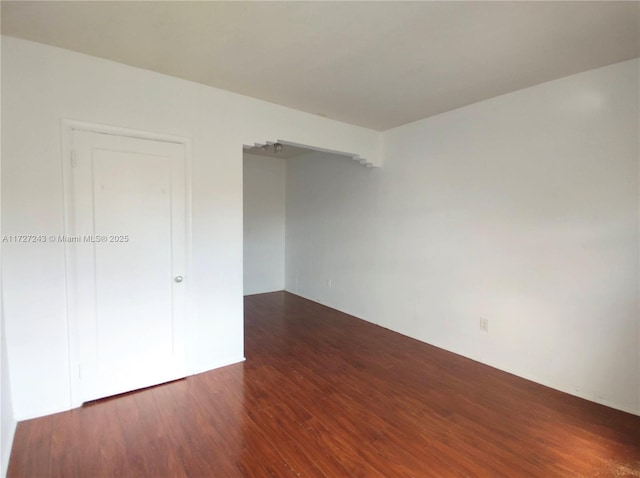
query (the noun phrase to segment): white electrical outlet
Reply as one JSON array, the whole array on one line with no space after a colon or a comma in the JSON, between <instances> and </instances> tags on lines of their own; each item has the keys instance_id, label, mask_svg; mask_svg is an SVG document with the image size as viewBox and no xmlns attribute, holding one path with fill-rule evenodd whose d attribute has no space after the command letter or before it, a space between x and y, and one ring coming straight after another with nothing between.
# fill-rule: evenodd
<instances>
[{"instance_id":1,"label":"white electrical outlet","mask_svg":"<svg viewBox=\"0 0 640 478\"><path fill-rule=\"evenodd\" d=\"M480 330L484 332L488 332L489 326L489 320L485 318L480 318Z\"/></svg>"},{"instance_id":2,"label":"white electrical outlet","mask_svg":"<svg viewBox=\"0 0 640 478\"><path fill-rule=\"evenodd\" d=\"M331 279L327 279L327 281L326 282L328 287L331 288L332 288L332 281Z\"/></svg>"}]
</instances>

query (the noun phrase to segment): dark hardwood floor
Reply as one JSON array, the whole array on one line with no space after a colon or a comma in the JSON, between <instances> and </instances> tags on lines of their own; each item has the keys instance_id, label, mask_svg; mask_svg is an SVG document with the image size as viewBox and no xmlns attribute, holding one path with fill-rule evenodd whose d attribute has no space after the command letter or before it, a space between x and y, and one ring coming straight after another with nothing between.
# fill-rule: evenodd
<instances>
[{"instance_id":1,"label":"dark hardwood floor","mask_svg":"<svg viewBox=\"0 0 640 478\"><path fill-rule=\"evenodd\" d=\"M246 362L188 378L184 380L108 399L68 412L19 423L8 473L9 478L65 477L365 477L640 477L640 418L569 396L408 338L290 294L281 292L245 298Z\"/></svg>"}]
</instances>

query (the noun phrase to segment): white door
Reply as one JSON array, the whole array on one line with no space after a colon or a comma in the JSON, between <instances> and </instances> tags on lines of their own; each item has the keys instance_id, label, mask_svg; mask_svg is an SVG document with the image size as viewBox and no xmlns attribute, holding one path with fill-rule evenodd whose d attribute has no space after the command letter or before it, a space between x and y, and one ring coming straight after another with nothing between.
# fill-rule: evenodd
<instances>
[{"instance_id":1,"label":"white door","mask_svg":"<svg viewBox=\"0 0 640 478\"><path fill-rule=\"evenodd\" d=\"M68 237L75 280L76 313L81 400L88 401L177 379L186 376L184 340L185 334L186 276L186 225L185 152L182 144L74 130L71 176L73 237Z\"/></svg>"}]
</instances>

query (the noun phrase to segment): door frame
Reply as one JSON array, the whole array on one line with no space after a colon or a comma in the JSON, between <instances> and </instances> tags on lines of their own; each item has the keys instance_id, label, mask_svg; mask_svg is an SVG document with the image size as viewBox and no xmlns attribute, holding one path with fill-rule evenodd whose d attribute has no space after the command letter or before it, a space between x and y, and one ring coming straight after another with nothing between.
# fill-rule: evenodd
<instances>
[{"instance_id":1,"label":"door frame","mask_svg":"<svg viewBox=\"0 0 640 478\"><path fill-rule=\"evenodd\" d=\"M186 259L185 277L191 278L192 266L192 205L191 142L189 138L178 136L119 127L62 118L61 123L61 131L63 190L64 236L73 236L73 207L74 203L72 177L72 163L75 159L72 144L74 131L79 131L128 137L138 139L158 141L183 145L185 157L185 209L186 241L185 245ZM70 409L82 406L80 373L79 322L75 308L77 278L75 272L73 248L76 244L64 242L65 281L69 371ZM186 288L185 323L185 358L187 376L192 369L189 353L191 339L192 297L193 288L189 285L191 281L187 280L184 284Z\"/></svg>"}]
</instances>

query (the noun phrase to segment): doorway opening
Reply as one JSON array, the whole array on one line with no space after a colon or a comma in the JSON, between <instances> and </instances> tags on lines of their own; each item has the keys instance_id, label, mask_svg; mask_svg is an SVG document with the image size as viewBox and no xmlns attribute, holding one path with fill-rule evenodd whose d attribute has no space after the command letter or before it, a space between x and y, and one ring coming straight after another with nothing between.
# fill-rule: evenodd
<instances>
[{"instance_id":1,"label":"doorway opening","mask_svg":"<svg viewBox=\"0 0 640 478\"><path fill-rule=\"evenodd\" d=\"M244 245L243 250L244 296L285 290L296 291L298 278L287 274L286 266L288 235L287 229L288 181L289 174L297 164L305 161L324 162L331 160L353 164L353 160L368 168L372 166L354 154L338 152L316 147L308 146L281 140L258 143L243 148L243 233Z\"/></svg>"},{"instance_id":2,"label":"doorway opening","mask_svg":"<svg viewBox=\"0 0 640 478\"><path fill-rule=\"evenodd\" d=\"M314 152L308 148L275 142L243 148L243 282L244 296L277 291L285 290L286 199L286 173L287 163L298 157Z\"/></svg>"}]
</instances>

